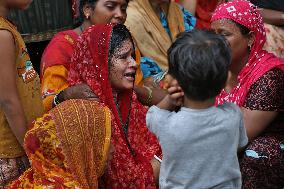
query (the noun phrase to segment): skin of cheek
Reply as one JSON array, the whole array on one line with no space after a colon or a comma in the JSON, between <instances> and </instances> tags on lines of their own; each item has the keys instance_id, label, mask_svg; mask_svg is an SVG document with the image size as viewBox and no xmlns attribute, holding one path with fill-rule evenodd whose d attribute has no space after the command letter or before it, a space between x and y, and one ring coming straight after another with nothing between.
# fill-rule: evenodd
<instances>
[{"instance_id":1,"label":"skin of cheek","mask_svg":"<svg viewBox=\"0 0 284 189\"><path fill-rule=\"evenodd\" d=\"M105 23L124 23L126 19L126 12L124 13L122 13L121 17L117 18L115 18L116 13L114 12L117 10L110 10L104 5L105 1L106 0L99 0L94 10L92 11L91 16L91 20L92 24ZM117 3L115 9L120 9L125 3L126 5L126 1L119 1L117 0Z\"/></svg>"}]
</instances>

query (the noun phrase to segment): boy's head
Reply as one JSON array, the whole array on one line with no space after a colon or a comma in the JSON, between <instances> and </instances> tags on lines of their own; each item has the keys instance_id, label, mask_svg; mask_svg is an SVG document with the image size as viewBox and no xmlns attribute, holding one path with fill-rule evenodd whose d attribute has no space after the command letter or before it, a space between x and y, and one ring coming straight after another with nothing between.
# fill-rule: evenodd
<instances>
[{"instance_id":1,"label":"boy's head","mask_svg":"<svg viewBox=\"0 0 284 189\"><path fill-rule=\"evenodd\" d=\"M217 96L225 85L228 74L228 70L231 59L230 47L225 38L212 32L203 30L194 30L190 32L184 32L178 35L176 41L171 46L168 51L169 70L169 74L175 78L184 92L187 98L198 101L202 101Z\"/></svg>"}]
</instances>

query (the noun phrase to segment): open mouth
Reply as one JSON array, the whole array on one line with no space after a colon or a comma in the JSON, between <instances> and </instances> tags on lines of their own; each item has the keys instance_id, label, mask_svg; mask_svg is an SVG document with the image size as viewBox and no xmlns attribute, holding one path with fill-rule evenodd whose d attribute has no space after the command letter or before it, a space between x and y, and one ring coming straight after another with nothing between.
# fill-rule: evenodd
<instances>
[{"instance_id":1,"label":"open mouth","mask_svg":"<svg viewBox=\"0 0 284 189\"><path fill-rule=\"evenodd\" d=\"M134 81L135 79L135 74L137 73L133 72L127 72L129 73L125 73L124 76L130 81Z\"/></svg>"}]
</instances>

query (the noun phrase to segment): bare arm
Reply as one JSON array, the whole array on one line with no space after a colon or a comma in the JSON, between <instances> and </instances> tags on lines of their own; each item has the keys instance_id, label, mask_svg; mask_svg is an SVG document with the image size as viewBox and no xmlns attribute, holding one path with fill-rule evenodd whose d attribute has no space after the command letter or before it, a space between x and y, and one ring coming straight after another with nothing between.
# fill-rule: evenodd
<instances>
[{"instance_id":1,"label":"bare arm","mask_svg":"<svg viewBox=\"0 0 284 189\"><path fill-rule=\"evenodd\" d=\"M242 108L242 110L244 117L244 123L249 141L250 141L262 133L275 118L278 114L278 112L270 111L266 111L250 110L246 108Z\"/></svg>"},{"instance_id":2,"label":"bare arm","mask_svg":"<svg viewBox=\"0 0 284 189\"><path fill-rule=\"evenodd\" d=\"M181 2L182 6L186 9L193 15L195 15L197 3L198 0L181 0Z\"/></svg>"},{"instance_id":3,"label":"bare arm","mask_svg":"<svg viewBox=\"0 0 284 189\"><path fill-rule=\"evenodd\" d=\"M135 86L134 89L137 94L139 101L144 105L150 106L158 104L167 94L167 91L157 87L155 87L147 86L151 89L147 89L146 87L140 86ZM150 94L150 99L149 97ZM149 91L150 90L152 91Z\"/></svg>"},{"instance_id":4,"label":"bare arm","mask_svg":"<svg viewBox=\"0 0 284 189\"><path fill-rule=\"evenodd\" d=\"M268 9L260 9L260 11L265 23L271 24L273 25L284 26L284 12Z\"/></svg>"},{"instance_id":5,"label":"bare arm","mask_svg":"<svg viewBox=\"0 0 284 189\"><path fill-rule=\"evenodd\" d=\"M16 67L15 48L14 39L12 35L9 31L4 30L0 30L0 58L1 56L0 63L0 68L1 66L0 73L0 105L4 112L7 119L9 125L17 139L22 146L24 138L27 129L27 125L25 116L18 92L16 82Z\"/></svg>"}]
</instances>

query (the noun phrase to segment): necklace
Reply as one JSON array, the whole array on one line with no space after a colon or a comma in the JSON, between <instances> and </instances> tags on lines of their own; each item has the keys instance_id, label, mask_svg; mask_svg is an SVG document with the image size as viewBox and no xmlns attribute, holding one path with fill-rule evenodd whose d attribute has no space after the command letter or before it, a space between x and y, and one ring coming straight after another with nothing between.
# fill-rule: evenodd
<instances>
[{"instance_id":1,"label":"necklace","mask_svg":"<svg viewBox=\"0 0 284 189\"><path fill-rule=\"evenodd\" d=\"M123 123L123 121L119 106L119 102L118 98L115 97L114 99L116 104L117 109L119 116L122 127L126 142L131 154L132 154L133 157L135 155L133 150L128 139L128 135L129 121L130 113L131 111L132 97L130 103L130 107L128 111L127 119L125 123Z\"/></svg>"}]
</instances>

